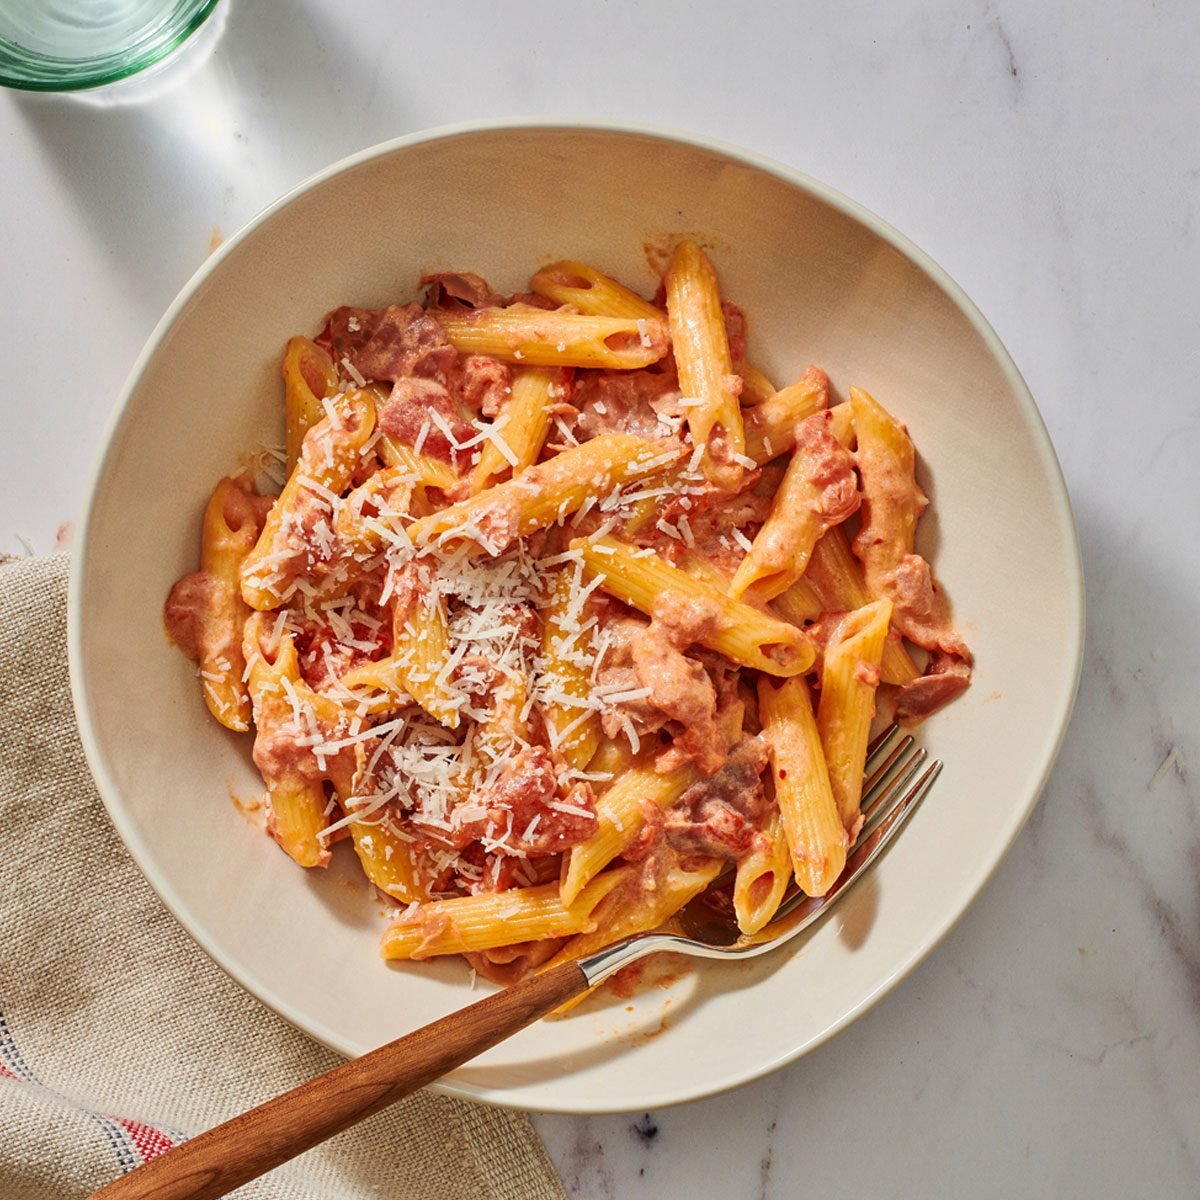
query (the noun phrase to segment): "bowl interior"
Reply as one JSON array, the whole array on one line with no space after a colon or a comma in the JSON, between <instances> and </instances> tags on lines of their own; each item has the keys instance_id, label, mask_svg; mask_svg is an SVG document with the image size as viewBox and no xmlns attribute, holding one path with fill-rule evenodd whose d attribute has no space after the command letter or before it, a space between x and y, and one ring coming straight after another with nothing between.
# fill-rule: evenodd
<instances>
[{"instance_id":1,"label":"bowl interior","mask_svg":"<svg viewBox=\"0 0 1200 1200\"><path fill-rule=\"evenodd\" d=\"M313 331L336 304L377 305L413 297L420 274L441 268L475 269L501 290L519 290L536 267L561 256L588 260L649 294L657 282L647 259L674 234L697 233L710 248L725 292L749 313L752 359L783 383L816 361L841 391L860 383L910 425L933 504L920 535L979 660L968 696L928 723L921 737L947 768L919 815L872 875L807 942L750 964L698 966L673 984L623 999L604 994L566 1020L539 1024L453 1074L446 1086L493 1102L560 1111L648 1108L709 1093L759 1075L818 1044L886 990L937 940L982 886L1027 816L1055 753L1074 694L1081 640L1081 586L1071 517L1053 451L1016 369L968 301L924 258L880 223L824 189L742 154L641 131L543 126L475 129L405 140L356 157L274 207L208 263L164 320L135 373L96 480L73 585L71 662L88 755L117 826L152 883L202 946L250 990L315 1037L347 1054L359 1053L475 999L458 961L388 968L375 952L382 913L342 848L329 872L304 874L243 819L229 799L262 794L248 743L206 719L192 668L165 641L159 612L172 580L195 566L200 513L212 484L257 444L282 442L280 354L290 334Z\"/></svg>"}]
</instances>

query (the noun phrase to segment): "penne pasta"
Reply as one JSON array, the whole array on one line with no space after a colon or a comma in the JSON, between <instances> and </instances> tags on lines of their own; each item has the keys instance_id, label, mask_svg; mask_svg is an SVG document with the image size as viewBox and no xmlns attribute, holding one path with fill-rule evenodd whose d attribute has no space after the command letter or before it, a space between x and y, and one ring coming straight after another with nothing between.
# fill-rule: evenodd
<instances>
[{"instance_id":1,"label":"penne pasta","mask_svg":"<svg viewBox=\"0 0 1200 1200\"><path fill-rule=\"evenodd\" d=\"M338 379L336 368L327 353L307 337L294 337L288 342L281 368L285 389L286 462L289 473L296 465L305 434L325 416L323 401L337 391Z\"/></svg>"},{"instance_id":2,"label":"penne pasta","mask_svg":"<svg viewBox=\"0 0 1200 1200\"><path fill-rule=\"evenodd\" d=\"M697 402L685 411L694 447L707 447L702 462L706 474L715 481L722 472L722 465L714 459L713 432L719 428L724 434L724 452L734 460L745 455L745 437L739 399L741 380L734 374L715 272L706 256L693 241L683 241L674 251L664 279L672 342L682 395Z\"/></svg>"},{"instance_id":3,"label":"penne pasta","mask_svg":"<svg viewBox=\"0 0 1200 1200\"><path fill-rule=\"evenodd\" d=\"M323 867L328 865L330 854L320 837L328 822L325 812L327 799L323 784L298 774L287 774L271 782L268 789L270 806L269 829L276 842L301 867Z\"/></svg>"},{"instance_id":4,"label":"penne pasta","mask_svg":"<svg viewBox=\"0 0 1200 1200\"><path fill-rule=\"evenodd\" d=\"M795 441L795 431L801 421L828 407L829 391L828 377L823 372L810 366L799 380L759 403L743 411L745 454L761 465L790 451Z\"/></svg>"},{"instance_id":5,"label":"penne pasta","mask_svg":"<svg viewBox=\"0 0 1200 1200\"><path fill-rule=\"evenodd\" d=\"M651 769L637 768L629 770L611 785L596 801L596 829L587 840L573 847L565 858L561 887L564 900L569 903L580 894L587 884L635 841L645 822L644 804L653 804L664 810L674 804L699 777L695 769L689 765L665 775L658 774Z\"/></svg>"},{"instance_id":6,"label":"penne pasta","mask_svg":"<svg viewBox=\"0 0 1200 1200\"><path fill-rule=\"evenodd\" d=\"M737 863L733 895L734 911L740 931L748 935L759 932L774 916L793 876L790 849L779 812L771 813L749 853Z\"/></svg>"},{"instance_id":7,"label":"penne pasta","mask_svg":"<svg viewBox=\"0 0 1200 1200\"><path fill-rule=\"evenodd\" d=\"M449 631L445 597L432 586L433 570L429 564L415 561L408 566L403 598L397 597L393 605L393 650L389 657L357 667L343 675L340 682L343 689L384 693L394 708L402 707L411 698L440 723L451 729L459 728L461 700L446 675L449 656Z\"/></svg>"},{"instance_id":8,"label":"penne pasta","mask_svg":"<svg viewBox=\"0 0 1200 1200\"><path fill-rule=\"evenodd\" d=\"M602 578L605 591L651 617L657 600L665 592L670 591L703 604L713 615L712 632L700 640L705 644L743 666L782 676L799 674L809 669L815 656L811 643L798 628L741 601L732 599L712 584L693 577L654 554L639 551L612 538L574 539L570 548L580 553L589 575Z\"/></svg>"},{"instance_id":9,"label":"penne pasta","mask_svg":"<svg viewBox=\"0 0 1200 1200\"><path fill-rule=\"evenodd\" d=\"M853 449L856 441L852 407L849 403L842 403L834 406L828 410L830 420L829 429L832 436L842 447L848 450Z\"/></svg>"},{"instance_id":10,"label":"penne pasta","mask_svg":"<svg viewBox=\"0 0 1200 1200\"><path fill-rule=\"evenodd\" d=\"M771 601L771 609L790 622L801 627L806 623L817 620L823 612L827 611L809 579L801 577Z\"/></svg>"},{"instance_id":11,"label":"penne pasta","mask_svg":"<svg viewBox=\"0 0 1200 1200\"><path fill-rule=\"evenodd\" d=\"M603 737L587 766L588 773L617 776L643 761L644 752L634 752L626 740L612 740Z\"/></svg>"},{"instance_id":12,"label":"penne pasta","mask_svg":"<svg viewBox=\"0 0 1200 1200\"><path fill-rule=\"evenodd\" d=\"M695 579L700 581L727 595L731 578L729 574L716 565L710 558L693 550L688 550L677 564L678 569Z\"/></svg>"},{"instance_id":13,"label":"penne pasta","mask_svg":"<svg viewBox=\"0 0 1200 1200\"><path fill-rule=\"evenodd\" d=\"M349 825L355 851L367 879L384 893L405 904L423 901L428 898L425 888L419 883L413 858L411 840L399 836L389 819L354 821Z\"/></svg>"},{"instance_id":14,"label":"penne pasta","mask_svg":"<svg viewBox=\"0 0 1200 1200\"><path fill-rule=\"evenodd\" d=\"M850 395L858 444L857 458L863 485L864 502L861 528L853 543L853 551L863 564L865 581L872 595L893 600L892 620L897 631L927 649L952 656L969 667L972 654L953 627L946 598L937 586L926 562L913 551L917 523L929 501L915 480L915 450L905 428L865 391L851 387Z\"/></svg>"},{"instance_id":15,"label":"penne pasta","mask_svg":"<svg viewBox=\"0 0 1200 1200\"><path fill-rule=\"evenodd\" d=\"M621 485L664 471L682 458L683 450L628 434L605 434L565 451L543 463L528 468L512 479L413 523L407 532L417 546L435 542L439 545L467 542L492 555L499 554L518 537L525 537L577 511L589 498L604 497Z\"/></svg>"},{"instance_id":16,"label":"penne pasta","mask_svg":"<svg viewBox=\"0 0 1200 1200\"><path fill-rule=\"evenodd\" d=\"M818 606L817 617L822 612L846 612L869 605L872 598L862 578L862 568L851 551L846 535L840 526L827 531L816 544L805 576L795 587L806 587L815 598ZM889 628L884 647L881 666L881 682L901 685L916 679L920 674L898 633ZM790 603L786 594L776 599L775 606L792 620L791 615L781 607L780 602Z\"/></svg>"},{"instance_id":17,"label":"penne pasta","mask_svg":"<svg viewBox=\"0 0 1200 1200\"><path fill-rule=\"evenodd\" d=\"M777 687L766 679L760 679L758 689L759 715L770 761L778 811L791 856L793 874L800 889L810 896L823 896L844 869L849 839L835 800L807 686L803 679L795 676Z\"/></svg>"},{"instance_id":18,"label":"penne pasta","mask_svg":"<svg viewBox=\"0 0 1200 1200\"><path fill-rule=\"evenodd\" d=\"M797 430L796 444L786 473L772 501L771 511L730 583L730 595L738 599L753 586L755 599L767 601L785 591L803 575L815 543L825 531L849 517L858 507L857 479L852 458L831 433L833 416L827 411L806 419Z\"/></svg>"},{"instance_id":19,"label":"penne pasta","mask_svg":"<svg viewBox=\"0 0 1200 1200\"><path fill-rule=\"evenodd\" d=\"M317 835L326 846L334 838L349 832L354 850L364 874L371 884L394 899L406 903L428 899L427 892L418 877L411 836L400 834L395 812L389 806L375 807L368 799L354 796L354 784L358 776L347 752L326 763L335 795L345 815L344 819L326 827ZM360 747L356 747L356 762L360 767L364 759ZM324 697L316 697L316 704L326 702Z\"/></svg>"},{"instance_id":20,"label":"penne pasta","mask_svg":"<svg viewBox=\"0 0 1200 1200\"><path fill-rule=\"evenodd\" d=\"M251 701L246 682L241 632L251 611L242 598L240 587L240 568L258 540L271 499L257 496L244 479L224 478L217 484L206 507L201 530L199 571L181 578L172 588L164 613L164 620L169 638L198 666L204 700L212 716L226 728L239 732L248 730L251 716Z\"/></svg>"},{"instance_id":21,"label":"penne pasta","mask_svg":"<svg viewBox=\"0 0 1200 1200\"><path fill-rule=\"evenodd\" d=\"M777 390L763 372L748 362L737 363L736 370L742 380L742 388L739 398L740 405L753 407L763 403L777 395Z\"/></svg>"},{"instance_id":22,"label":"penne pasta","mask_svg":"<svg viewBox=\"0 0 1200 1200\"><path fill-rule=\"evenodd\" d=\"M288 731L305 722L304 734L317 727L317 715L300 672L293 634L284 630L272 646L272 622L261 613L253 613L246 622L244 648L255 723L258 731L256 744L268 745L287 738ZM331 855L320 836L328 823L325 783L308 754L278 762L272 757L263 772L268 791L270 807L268 830L283 850L303 867L327 866Z\"/></svg>"},{"instance_id":23,"label":"penne pasta","mask_svg":"<svg viewBox=\"0 0 1200 1200\"><path fill-rule=\"evenodd\" d=\"M507 674L496 686L490 698L489 709L476 728L476 745L485 764L501 762L514 743L523 744L529 732L527 718L528 682L524 674Z\"/></svg>"},{"instance_id":24,"label":"penne pasta","mask_svg":"<svg viewBox=\"0 0 1200 1200\"><path fill-rule=\"evenodd\" d=\"M589 264L571 261L560 261L541 269L531 280L531 290L561 305L568 306L582 313L599 316L666 319L661 309ZM749 363L737 362L735 368L743 383L740 401L743 405L761 403L775 394L776 390L764 373Z\"/></svg>"},{"instance_id":25,"label":"penne pasta","mask_svg":"<svg viewBox=\"0 0 1200 1200\"><path fill-rule=\"evenodd\" d=\"M893 489L884 512L872 515L880 527L872 538L872 557L894 562L912 551L917 522L927 503L927 499L915 483L915 450L904 428L864 390L851 388L851 405L860 442L860 458L868 474L894 475L903 487Z\"/></svg>"},{"instance_id":26,"label":"penne pasta","mask_svg":"<svg viewBox=\"0 0 1200 1200\"><path fill-rule=\"evenodd\" d=\"M569 306L581 313L600 316L664 320L664 313L650 302L590 265L565 259L543 268L531 278L531 290L563 306Z\"/></svg>"},{"instance_id":27,"label":"penne pasta","mask_svg":"<svg viewBox=\"0 0 1200 1200\"><path fill-rule=\"evenodd\" d=\"M302 510L319 509L331 536L335 505L329 497L339 498L349 484L358 465L361 451L375 431L375 406L366 391L358 390L342 394L329 402L331 411L306 433L298 462L270 512L255 546L241 566L241 592L249 607L268 611L284 602L296 573L283 568L283 562L294 564L297 558L306 562L307 545L296 542L298 531L303 528Z\"/></svg>"},{"instance_id":28,"label":"penne pasta","mask_svg":"<svg viewBox=\"0 0 1200 1200\"><path fill-rule=\"evenodd\" d=\"M407 443L383 433L376 444L376 451L380 459L388 466L403 472L426 486L449 492L458 487L463 480L450 463L431 455L417 453Z\"/></svg>"},{"instance_id":29,"label":"penne pasta","mask_svg":"<svg viewBox=\"0 0 1200 1200\"><path fill-rule=\"evenodd\" d=\"M394 546L406 547L409 543L402 518L411 511L414 490L412 476L401 467L386 467L370 475L369 479L350 492L338 509L333 524L334 531L347 552L353 557L363 559Z\"/></svg>"},{"instance_id":30,"label":"penne pasta","mask_svg":"<svg viewBox=\"0 0 1200 1200\"><path fill-rule=\"evenodd\" d=\"M539 457L551 423L554 405L566 392L564 372L551 368L525 367L514 370L510 396L492 430L492 438L484 444L471 477L471 492L478 493L507 476L516 474L534 464Z\"/></svg>"},{"instance_id":31,"label":"penne pasta","mask_svg":"<svg viewBox=\"0 0 1200 1200\"><path fill-rule=\"evenodd\" d=\"M875 709L875 693L879 680L879 669L892 606L886 597L846 615L837 626L824 652L817 725L828 766L830 783L842 822L853 838L857 833L864 769L871 722Z\"/></svg>"},{"instance_id":32,"label":"penne pasta","mask_svg":"<svg viewBox=\"0 0 1200 1200\"><path fill-rule=\"evenodd\" d=\"M251 714L250 694L244 680L245 666L241 643L242 628L250 612L240 593L240 569L258 539L263 523L262 501L236 480L226 478L217 486L206 509L202 531L200 569L219 582L219 599L208 619L220 629L209 628L199 642L199 665L206 704L219 722L234 731L247 731Z\"/></svg>"},{"instance_id":33,"label":"penne pasta","mask_svg":"<svg viewBox=\"0 0 1200 1200\"><path fill-rule=\"evenodd\" d=\"M597 909L594 929L582 932L569 940L546 965L546 969L593 954L607 946L630 936L659 929L715 880L723 867L720 859L706 857L682 858L671 853L665 856L649 887L644 884L645 877L635 868L623 870L622 886L614 888ZM584 1000L593 988L555 1009L554 1016L562 1016Z\"/></svg>"},{"instance_id":34,"label":"penne pasta","mask_svg":"<svg viewBox=\"0 0 1200 1200\"><path fill-rule=\"evenodd\" d=\"M606 317L517 305L506 308L487 307L468 311L439 310L434 314L451 344L462 353L487 355L526 366L594 368L633 370L648 366L662 358L670 347L666 324L659 318Z\"/></svg>"},{"instance_id":35,"label":"penne pasta","mask_svg":"<svg viewBox=\"0 0 1200 1200\"><path fill-rule=\"evenodd\" d=\"M581 606L575 599L577 589L567 568L559 571L555 576L543 614L543 633L541 647L541 671L552 693L541 708L550 746L572 768L583 770L595 755L601 739L600 713L591 702L591 669L594 658L591 630L583 628Z\"/></svg>"},{"instance_id":36,"label":"penne pasta","mask_svg":"<svg viewBox=\"0 0 1200 1200\"><path fill-rule=\"evenodd\" d=\"M389 927L380 943L383 957L390 960L417 959L440 955L470 953L533 940L559 938L595 930L597 910L607 895L624 880L624 873L616 870L594 880L571 904L563 901L556 883L427 902Z\"/></svg>"}]
</instances>

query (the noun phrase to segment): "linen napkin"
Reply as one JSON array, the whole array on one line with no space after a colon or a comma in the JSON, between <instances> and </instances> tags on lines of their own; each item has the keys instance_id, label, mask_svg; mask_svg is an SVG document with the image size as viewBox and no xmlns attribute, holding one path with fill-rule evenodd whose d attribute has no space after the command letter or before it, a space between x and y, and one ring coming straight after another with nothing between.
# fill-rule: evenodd
<instances>
[{"instance_id":1,"label":"linen napkin","mask_svg":"<svg viewBox=\"0 0 1200 1200\"><path fill-rule=\"evenodd\" d=\"M118 840L92 782L77 734L66 675L66 557L0 561L0 912L0 1195L6 1200L66 1200L83 1196L188 1137L340 1062L257 1002L208 960L159 901ZM248 1200L338 1200L363 1197L408 1200L565 1200L541 1143L525 1116L423 1092L395 1105L231 1195Z\"/></svg>"}]
</instances>

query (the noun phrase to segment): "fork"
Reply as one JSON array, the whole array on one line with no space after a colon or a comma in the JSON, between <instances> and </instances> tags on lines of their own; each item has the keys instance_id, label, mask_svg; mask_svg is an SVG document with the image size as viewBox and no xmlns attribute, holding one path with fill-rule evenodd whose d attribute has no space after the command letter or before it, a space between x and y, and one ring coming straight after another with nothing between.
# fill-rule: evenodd
<instances>
[{"instance_id":1,"label":"fork","mask_svg":"<svg viewBox=\"0 0 1200 1200\"><path fill-rule=\"evenodd\" d=\"M750 958L776 949L821 919L864 873L907 821L942 770L941 761L926 762L927 754L893 724L869 745L861 809L864 820L844 870L825 897L807 897L792 887L773 920L754 936L741 936L726 911L704 903L706 891L679 914L684 935L654 932L631 936L580 960L560 964L348 1062L191 1139L95 1192L91 1200L214 1200L437 1079L607 979L623 967L653 953L668 951L709 959Z\"/></svg>"}]
</instances>

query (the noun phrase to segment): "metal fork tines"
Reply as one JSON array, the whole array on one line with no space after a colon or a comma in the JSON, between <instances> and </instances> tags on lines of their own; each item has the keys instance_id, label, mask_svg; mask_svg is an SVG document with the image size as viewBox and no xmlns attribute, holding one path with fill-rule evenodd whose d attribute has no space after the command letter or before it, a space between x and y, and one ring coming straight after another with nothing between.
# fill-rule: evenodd
<instances>
[{"instance_id":1,"label":"metal fork tines","mask_svg":"<svg viewBox=\"0 0 1200 1200\"><path fill-rule=\"evenodd\" d=\"M878 735L870 744L866 761L863 789L860 805L863 821L857 837L861 844L888 811L888 801L897 797L928 759L928 753L924 747L916 746L913 736L909 734L901 735L900 726L892 724ZM930 783L941 768L940 762L931 778Z\"/></svg>"}]
</instances>

